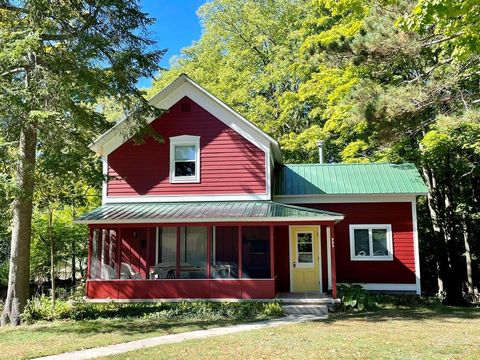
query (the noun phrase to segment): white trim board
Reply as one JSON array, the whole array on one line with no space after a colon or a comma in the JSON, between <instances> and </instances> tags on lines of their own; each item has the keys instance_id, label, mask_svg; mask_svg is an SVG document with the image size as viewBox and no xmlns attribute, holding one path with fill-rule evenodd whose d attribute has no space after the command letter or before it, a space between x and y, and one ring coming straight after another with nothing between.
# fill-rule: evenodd
<instances>
[{"instance_id":1,"label":"white trim board","mask_svg":"<svg viewBox=\"0 0 480 360\"><path fill-rule=\"evenodd\" d=\"M291 204L306 204L329 203L364 203L387 202L413 202L416 198L417 194L359 194L345 195L274 195L273 200L280 203Z\"/></svg>"},{"instance_id":2,"label":"white trim board","mask_svg":"<svg viewBox=\"0 0 480 360\"><path fill-rule=\"evenodd\" d=\"M259 200L270 200L270 195L266 193L264 194L240 194L218 195L152 195L124 196L107 196L104 200L104 204L119 203L139 203L162 202L192 202L215 201L236 201Z\"/></svg>"},{"instance_id":3,"label":"white trim board","mask_svg":"<svg viewBox=\"0 0 480 360\"><path fill-rule=\"evenodd\" d=\"M358 285L362 286L365 290L380 291L416 291L416 284L409 284L401 283L397 284L391 283L337 283L337 285Z\"/></svg>"},{"instance_id":4,"label":"white trim board","mask_svg":"<svg viewBox=\"0 0 480 360\"><path fill-rule=\"evenodd\" d=\"M329 226L325 226L326 230L326 236L327 256L327 262L328 290L333 288L332 287L332 278L331 259L332 261L331 254L331 235L330 228Z\"/></svg>"},{"instance_id":5,"label":"white trim board","mask_svg":"<svg viewBox=\"0 0 480 360\"><path fill-rule=\"evenodd\" d=\"M414 251L415 269L416 287L416 291L417 295L421 295L421 275L420 271L419 242L417 224L417 216L416 203L415 199L412 203L412 217L413 231Z\"/></svg>"}]
</instances>

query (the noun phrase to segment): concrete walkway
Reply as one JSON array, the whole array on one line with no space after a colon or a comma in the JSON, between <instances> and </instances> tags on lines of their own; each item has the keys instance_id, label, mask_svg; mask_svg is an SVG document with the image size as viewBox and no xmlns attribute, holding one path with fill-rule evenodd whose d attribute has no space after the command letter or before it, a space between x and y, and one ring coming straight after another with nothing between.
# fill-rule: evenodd
<instances>
[{"instance_id":1,"label":"concrete walkway","mask_svg":"<svg viewBox=\"0 0 480 360\"><path fill-rule=\"evenodd\" d=\"M167 344L178 343L189 340L198 339L203 339L211 337L236 333L264 328L309 321L326 319L328 316L314 316L310 315L298 316L291 315L280 319L264 321L222 327L161 336L144 339L123 343L66 353L38 358L36 360L58 360L63 359L76 360L91 359L99 357L114 355L141 349L153 347Z\"/></svg>"}]
</instances>

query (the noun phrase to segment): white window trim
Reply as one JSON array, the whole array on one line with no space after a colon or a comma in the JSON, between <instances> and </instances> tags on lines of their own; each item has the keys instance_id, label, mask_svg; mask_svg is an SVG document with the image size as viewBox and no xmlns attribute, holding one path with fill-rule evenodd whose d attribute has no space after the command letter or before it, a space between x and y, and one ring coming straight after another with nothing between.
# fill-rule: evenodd
<instances>
[{"instance_id":1,"label":"white window trim","mask_svg":"<svg viewBox=\"0 0 480 360\"><path fill-rule=\"evenodd\" d=\"M355 224L349 226L350 238L350 257L352 261L393 261L393 239L391 225L389 224ZM369 247L371 251L373 248L372 229L383 229L387 231L387 244L388 256L359 256L355 255L355 247L354 230L357 229L369 229Z\"/></svg>"},{"instance_id":2,"label":"white window trim","mask_svg":"<svg viewBox=\"0 0 480 360\"><path fill-rule=\"evenodd\" d=\"M200 136L183 135L181 136L170 137L170 183L200 183ZM175 177L175 146L195 146L195 151L196 155L195 160L195 176L189 176Z\"/></svg>"}]
</instances>

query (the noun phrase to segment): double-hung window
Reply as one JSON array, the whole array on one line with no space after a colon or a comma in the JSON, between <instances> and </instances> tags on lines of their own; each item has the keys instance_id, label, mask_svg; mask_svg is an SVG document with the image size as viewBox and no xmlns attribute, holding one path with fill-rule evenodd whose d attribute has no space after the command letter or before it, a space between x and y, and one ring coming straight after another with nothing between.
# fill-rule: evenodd
<instances>
[{"instance_id":1,"label":"double-hung window","mask_svg":"<svg viewBox=\"0 0 480 360\"><path fill-rule=\"evenodd\" d=\"M195 136L183 135L183 136L170 137L170 183L196 183L200 182L200 136Z\"/></svg>"},{"instance_id":2,"label":"double-hung window","mask_svg":"<svg viewBox=\"0 0 480 360\"><path fill-rule=\"evenodd\" d=\"M350 244L351 260L379 261L386 260L393 260L393 250L391 225L385 225L350 225Z\"/></svg>"}]
</instances>

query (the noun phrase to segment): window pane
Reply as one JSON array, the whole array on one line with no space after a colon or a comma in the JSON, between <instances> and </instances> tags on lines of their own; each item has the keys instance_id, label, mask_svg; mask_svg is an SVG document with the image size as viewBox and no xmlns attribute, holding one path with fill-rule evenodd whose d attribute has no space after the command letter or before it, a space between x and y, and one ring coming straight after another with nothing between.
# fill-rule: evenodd
<instances>
[{"instance_id":1,"label":"window pane","mask_svg":"<svg viewBox=\"0 0 480 360\"><path fill-rule=\"evenodd\" d=\"M299 253L298 256L298 262L301 263L312 263L313 261L313 257L312 253Z\"/></svg>"},{"instance_id":2,"label":"window pane","mask_svg":"<svg viewBox=\"0 0 480 360\"><path fill-rule=\"evenodd\" d=\"M297 245L298 263L313 263L313 241L311 233L297 233Z\"/></svg>"},{"instance_id":3,"label":"window pane","mask_svg":"<svg viewBox=\"0 0 480 360\"><path fill-rule=\"evenodd\" d=\"M195 146L191 145L186 145L188 146L175 146L175 160L193 160L193 162L196 158L195 150Z\"/></svg>"},{"instance_id":4,"label":"window pane","mask_svg":"<svg viewBox=\"0 0 480 360\"><path fill-rule=\"evenodd\" d=\"M175 175L176 177L187 176L195 176L195 162L176 162L175 165Z\"/></svg>"},{"instance_id":5,"label":"window pane","mask_svg":"<svg viewBox=\"0 0 480 360\"><path fill-rule=\"evenodd\" d=\"M116 230L102 230L101 249L101 278L108 280L117 278L117 249L117 245Z\"/></svg>"},{"instance_id":6,"label":"window pane","mask_svg":"<svg viewBox=\"0 0 480 360\"><path fill-rule=\"evenodd\" d=\"M92 244L92 249L90 263L90 279L99 279L100 277L100 260L101 238L100 233L101 233L99 229L94 229L93 231Z\"/></svg>"},{"instance_id":7,"label":"window pane","mask_svg":"<svg viewBox=\"0 0 480 360\"><path fill-rule=\"evenodd\" d=\"M220 226L215 227L215 236L212 245L211 268L211 278L238 278L238 254L239 256L238 247L238 227Z\"/></svg>"},{"instance_id":8,"label":"window pane","mask_svg":"<svg viewBox=\"0 0 480 360\"><path fill-rule=\"evenodd\" d=\"M369 244L369 230L367 229L354 229L355 254L357 256L368 256L370 255Z\"/></svg>"},{"instance_id":9,"label":"window pane","mask_svg":"<svg viewBox=\"0 0 480 360\"><path fill-rule=\"evenodd\" d=\"M187 279L204 279L207 275L206 269L207 259L207 235L208 227L181 227L180 248L180 278Z\"/></svg>"},{"instance_id":10,"label":"window pane","mask_svg":"<svg viewBox=\"0 0 480 360\"><path fill-rule=\"evenodd\" d=\"M270 278L270 260L269 237L269 227L263 226L247 226L242 228L242 278Z\"/></svg>"},{"instance_id":11,"label":"window pane","mask_svg":"<svg viewBox=\"0 0 480 360\"><path fill-rule=\"evenodd\" d=\"M389 255L387 247L387 230L385 229L372 229L373 247L373 256L387 256Z\"/></svg>"}]
</instances>

